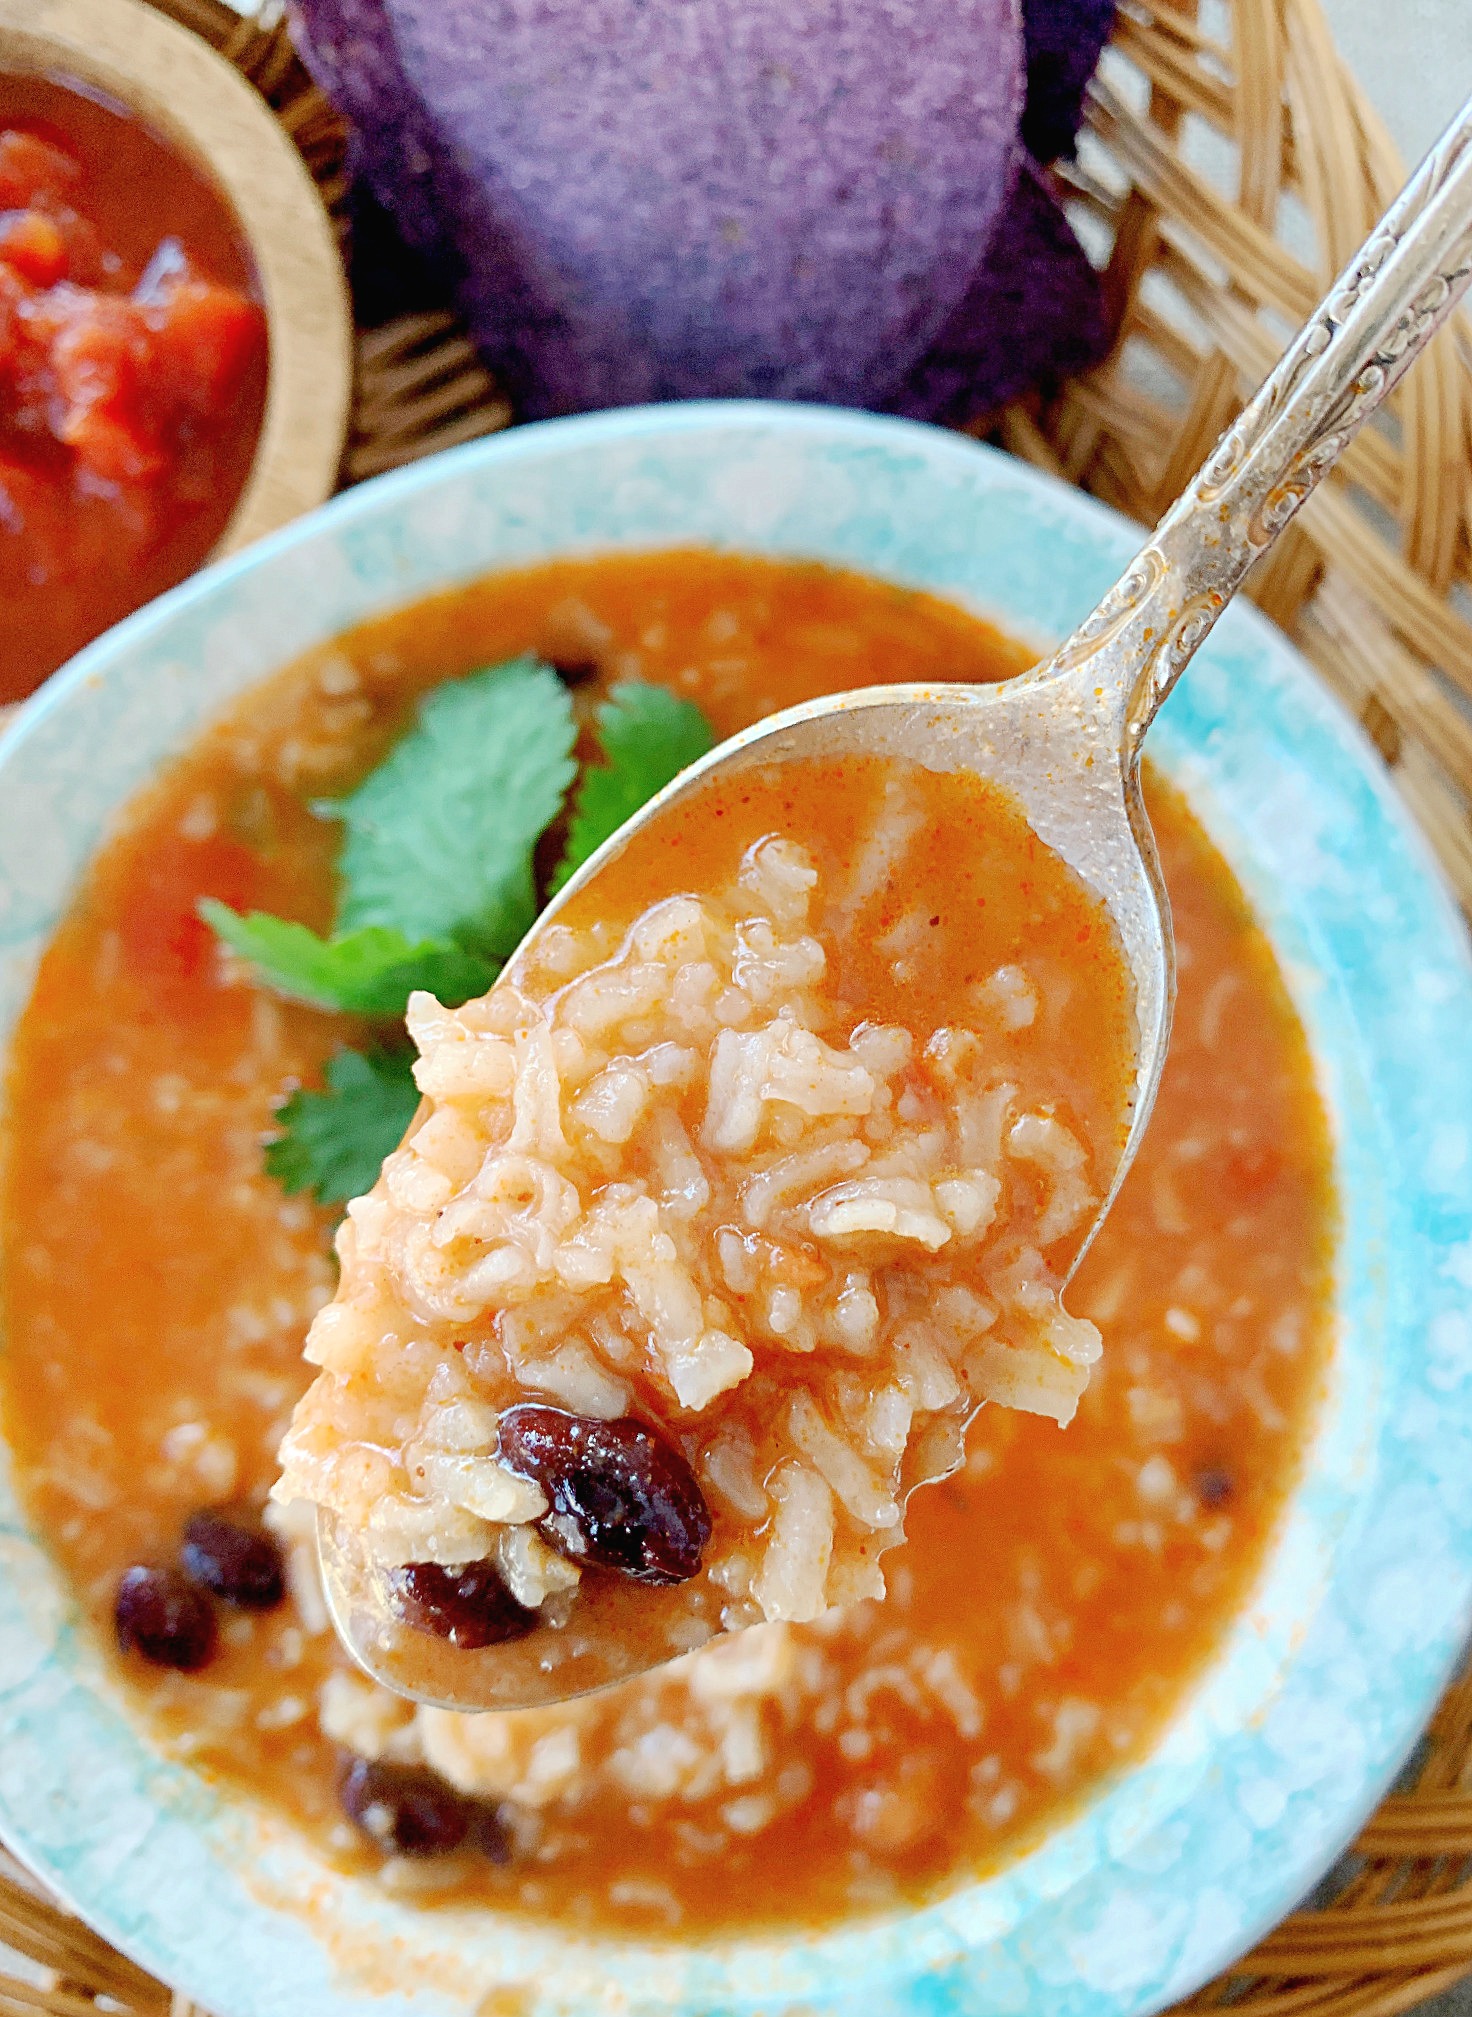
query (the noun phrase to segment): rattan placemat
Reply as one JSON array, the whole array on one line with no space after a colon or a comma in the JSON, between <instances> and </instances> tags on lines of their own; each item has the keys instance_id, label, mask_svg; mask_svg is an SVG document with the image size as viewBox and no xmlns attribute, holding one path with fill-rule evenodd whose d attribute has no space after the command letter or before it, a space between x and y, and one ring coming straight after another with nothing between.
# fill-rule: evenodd
<instances>
[{"instance_id":1,"label":"rattan placemat","mask_svg":"<svg viewBox=\"0 0 1472 2017\"><path fill-rule=\"evenodd\" d=\"M1010 409L977 429L1149 524L1161 514L1400 184L1403 166L1333 44L1316 0L1123 0L1114 40L1095 85L1078 162L1064 170L1080 219L1105 267L1119 339L1109 361L1054 399ZM1459 318L1405 383L1387 425L1362 435L1259 571L1251 591L1365 724L1472 917L1472 322ZM1241 2011L1249 2017L1396 2017L1472 1971L1472 1670L1450 1687L1411 1767L1313 1900L1180 2009ZM450 312L431 304L380 320L386 290L360 274L356 401L343 481L356 481L510 424L511 411ZM58 1907L13 1860L0 1861L0 2017L118 2012L123 2017L204 2017ZM152 0L226 53L274 106L338 218L346 217L345 131L299 65L283 28L243 22L222 0Z\"/></svg>"}]
</instances>

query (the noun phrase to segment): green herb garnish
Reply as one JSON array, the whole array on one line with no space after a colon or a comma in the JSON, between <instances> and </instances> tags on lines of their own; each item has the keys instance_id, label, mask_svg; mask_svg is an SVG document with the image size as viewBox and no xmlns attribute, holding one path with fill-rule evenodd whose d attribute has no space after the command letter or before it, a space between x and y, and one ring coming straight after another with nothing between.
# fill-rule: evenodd
<instances>
[{"instance_id":1,"label":"green herb garnish","mask_svg":"<svg viewBox=\"0 0 1472 2017\"><path fill-rule=\"evenodd\" d=\"M304 925L259 911L242 916L213 899L203 899L198 911L225 944L254 967L260 979L277 993L311 1005L371 1017L401 1016L412 991L425 988L442 1000L462 1002L486 990L495 976L496 967L452 943L427 940L413 945L402 931L370 925L331 939L323 939Z\"/></svg>"},{"instance_id":2,"label":"green herb garnish","mask_svg":"<svg viewBox=\"0 0 1472 2017\"><path fill-rule=\"evenodd\" d=\"M576 732L570 696L553 670L531 658L521 658L440 686L422 702L414 725L352 793L313 809L345 828L338 864L339 897L330 936L262 911L243 915L207 898L198 913L264 985L287 998L385 1023L399 1022L412 991L426 989L451 1008L484 992L535 916L534 850L562 809L577 768L571 758ZM396 1046L340 1051L326 1068L324 1091L298 1090L278 1110L280 1133L266 1147L266 1166L289 1192L311 1191L324 1203L341 1203L371 1188L384 1157L396 1146L417 1106L411 1053ZM585 767L573 797L567 839L552 885L555 891L637 808L713 745L710 727L695 704L655 687L630 681L614 688L595 717L602 763Z\"/></svg>"},{"instance_id":3,"label":"green herb garnish","mask_svg":"<svg viewBox=\"0 0 1472 2017\"><path fill-rule=\"evenodd\" d=\"M552 883L554 892L649 799L713 747L711 726L697 706L663 688L632 682L616 686L597 712L598 740L606 762L585 768L577 788L566 846Z\"/></svg>"},{"instance_id":4,"label":"green herb garnish","mask_svg":"<svg viewBox=\"0 0 1472 2017\"><path fill-rule=\"evenodd\" d=\"M571 758L576 733L569 693L552 669L525 657L439 687L422 704L416 725L351 795L319 810L344 821L347 832L338 866L342 889L336 925L344 934L368 925L397 930L413 943L452 942L486 959L504 960L522 938L537 912L532 867L535 843L559 812L576 770Z\"/></svg>"},{"instance_id":5,"label":"green herb garnish","mask_svg":"<svg viewBox=\"0 0 1472 2017\"><path fill-rule=\"evenodd\" d=\"M298 1090L283 1105L276 1116L282 1132L265 1146L265 1166L289 1194L310 1190L322 1204L342 1204L372 1188L385 1156L399 1143L416 1110L420 1096L412 1075L414 1059L412 1051L376 1048L363 1052L344 1048L326 1065L324 1091Z\"/></svg>"}]
</instances>

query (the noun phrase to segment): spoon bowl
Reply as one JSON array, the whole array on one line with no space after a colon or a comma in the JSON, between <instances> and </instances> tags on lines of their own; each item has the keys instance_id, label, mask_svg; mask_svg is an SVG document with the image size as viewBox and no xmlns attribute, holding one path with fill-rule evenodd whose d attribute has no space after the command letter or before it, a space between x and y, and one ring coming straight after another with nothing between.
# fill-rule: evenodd
<instances>
[{"instance_id":1,"label":"spoon bowl","mask_svg":"<svg viewBox=\"0 0 1472 2017\"><path fill-rule=\"evenodd\" d=\"M1139 785L1143 738L1164 700L1255 562L1265 554L1452 310L1472 279L1472 103L1460 113L1125 573L1059 650L1028 673L992 687L892 686L827 697L761 721L683 773L595 854L542 914L515 958L522 961L570 898L583 892L647 824L708 787L713 777L821 758L876 757L972 774L1010 795L1040 841L1061 857L1105 905L1133 985L1137 1048L1119 1155L1073 1260L1076 1267L1119 1189L1147 1123L1168 1048L1175 967L1168 903ZM466 1654L405 1626L394 1612L384 1580L348 1531L320 1516L319 1549L328 1604L345 1645L371 1677L411 1698L468 1711L533 1706L580 1692L566 1664L554 1675L525 1643ZM945 1466L911 1481L910 1489L945 1475ZM646 1668L671 1657L651 1644Z\"/></svg>"}]
</instances>

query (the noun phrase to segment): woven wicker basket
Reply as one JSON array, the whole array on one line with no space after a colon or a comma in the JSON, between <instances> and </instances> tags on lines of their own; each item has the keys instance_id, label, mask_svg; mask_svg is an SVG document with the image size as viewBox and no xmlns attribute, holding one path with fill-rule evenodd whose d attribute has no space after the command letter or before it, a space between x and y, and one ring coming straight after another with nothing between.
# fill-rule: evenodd
<instances>
[{"instance_id":1,"label":"woven wicker basket","mask_svg":"<svg viewBox=\"0 0 1472 2017\"><path fill-rule=\"evenodd\" d=\"M1078 162L1064 174L1081 228L1103 260L1119 340L1109 361L1055 399L1011 409L977 430L1149 524L1165 509L1401 183L1402 163L1335 49L1315 0L1122 0L1117 32L1094 90ZM1361 436L1254 578L1250 590L1366 725L1472 916L1472 323L1455 321L1402 387L1388 421ZM1274 2017L1396 2017L1472 1971L1472 1668L1443 1699L1405 1788L1385 1801L1313 1908L1295 1913L1231 1971L1179 2007ZM356 414L343 474L348 483L508 425L513 415L449 312L427 312L359 333ZM0 2017L83 2017L100 2009L131 2017L203 2017L46 1897L32 1878L0 1852ZM245 24L220 0L153 0L227 53L273 104L336 211L344 197L342 126L300 69L283 30Z\"/></svg>"}]
</instances>

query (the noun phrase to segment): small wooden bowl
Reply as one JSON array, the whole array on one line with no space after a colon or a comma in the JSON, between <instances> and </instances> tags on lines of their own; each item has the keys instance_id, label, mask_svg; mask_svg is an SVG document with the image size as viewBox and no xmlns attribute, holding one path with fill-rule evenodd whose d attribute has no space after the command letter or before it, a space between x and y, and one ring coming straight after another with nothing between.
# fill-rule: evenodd
<instances>
[{"instance_id":1,"label":"small wooden bowl","mask_svg":"<svg viewBox=\"0 0 1472 2017\"><path fill-rule=\"evenodd\" d=\"M232 65L199 38L138 0L0 0L0 70L37 72L79 81L108 95L208 171L232 210L255 267L268 324L270 377L253 467L214 556L231 553L324 501L337 487L354 382L351 303L332 225L301 158L261 97Z\"/></svg>"}]
</instances>

